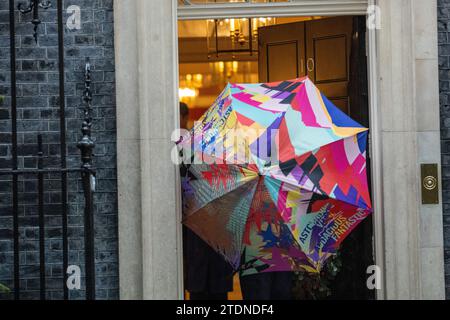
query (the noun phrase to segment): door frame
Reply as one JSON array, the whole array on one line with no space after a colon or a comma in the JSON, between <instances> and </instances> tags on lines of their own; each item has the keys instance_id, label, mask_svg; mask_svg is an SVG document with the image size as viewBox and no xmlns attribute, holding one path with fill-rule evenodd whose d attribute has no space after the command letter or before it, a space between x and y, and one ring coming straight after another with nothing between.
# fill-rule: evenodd
<instances>
[{"instance_id":1,"label":"door frame","mask_svg":"<svg viewBox=\"0 0 450 320\"><path fill-rule=\"evenodd\" d=\"M226 18L251 18L265 16L277 17L310 16L335 16L362 15L367 16L368 5L373 5L375 0L367 0L347 1L314 1L267 3L239 3L204 5L197 5L178 7L178 20L200 20ZM380 267L381 275L385 272L384 262L383 221L381 184L380 147L379 122L377 96L378 92L377 81L377 46L375 30L367 30L367 50L369 101L370 139L369 146L372 162L371 171L372 179L373 223L374 260L376 265ZM382 284L380 289L375 291L377 299L385 298L384 289L386 285Z\"/></svg>"},{"instance_id":2,"label":"door frame","mask_svg":"<svg viewBox=\"0 0 450 320\"><path fill-rule=\"evenodd\" d=\"M225 16L280 15L345 15L366 14L368 6L376 5L375 10L381 17L380 28L368 30L368 52L369 100L371 133L370 150L372 157L375 259L381 270L381 288L377 292L377 299L417 299L424 298L441 299L445 297L443 245L442 205L422 205L420 198L420 163L440 163L439 100L437 44L437 1L407 0L302 0L285 3L235 4L195 7L194 11L177 7L177 0L114 0L114 11L117 125L120 297L124 299L183 299L183 282L181 234L181 201L178 169L170 160L172 131L178 126L178 45L177 20L183 19Z\"/></svg>"},{"instance_id":3,"label":"door frame","mask_svg":"<svg viewBox=\"0 0 450 320\"><path fill-rule=\"evenodd\" d=\"M178 7L178 20L192 20L230 18L262 17L269 16L278 17L301 16L325 16L348 15L365 15L367 11L368 0L309 0L295 1L289 2L253 3L249 2L225 3L213 3L205 5L194 5Z\"/></svg>"}]
</instances>

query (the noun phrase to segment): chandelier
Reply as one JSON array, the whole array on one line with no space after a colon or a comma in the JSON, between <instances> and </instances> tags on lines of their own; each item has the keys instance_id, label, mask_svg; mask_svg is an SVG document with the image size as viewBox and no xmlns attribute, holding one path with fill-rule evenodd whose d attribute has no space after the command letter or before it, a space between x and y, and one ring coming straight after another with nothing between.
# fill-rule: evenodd
<instances>
[{"instance_id":1,"label":"chandelier","mask_svg":"<svg viewBox=\"0 0 450 320\"><path fill-rule=\"evenodd\" d=\"M241 18L239 19L214 19L207 20L207 33L208 57L214 56L217 57L222 54L226 54L231 55L233 59L238 55L248 55L252 56L258 52L258 28L276 24L275 18Z\"/></svg>"}]
</instances>

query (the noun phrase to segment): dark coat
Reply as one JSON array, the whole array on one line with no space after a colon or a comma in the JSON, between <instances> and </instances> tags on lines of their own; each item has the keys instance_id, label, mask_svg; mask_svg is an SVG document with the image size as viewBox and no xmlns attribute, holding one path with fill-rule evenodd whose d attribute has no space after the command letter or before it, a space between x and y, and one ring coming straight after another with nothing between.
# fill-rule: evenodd
<instances>
[{"instance_id":1,"label":"dark coat","mask_svg":"<svg viewBox=\"0 0 450 320\"><path fill-rule=\"evenodd\" d=\"M184 265L185 289L192 293L224 293L233 291L233 268L226 262L222 256L215 251L205 242L192 231L184 225L183 230L183 245ZM180 171L182 178L188 174L188 167L181 164Z\"/></svg>"},{"instance_id":2,"label":"dark coat","mask_svg":"<svg viewBox=\"0 0 450 320\"><path fill-rule=\"evenodd\" d=\"M216 252L205 242L192 231L186 227L183 227L185 274L185 289L191 292L200 292L221 293L233 291L233 272L232 268L224 259L221 255Z\"/></svg>"}]
</instances>

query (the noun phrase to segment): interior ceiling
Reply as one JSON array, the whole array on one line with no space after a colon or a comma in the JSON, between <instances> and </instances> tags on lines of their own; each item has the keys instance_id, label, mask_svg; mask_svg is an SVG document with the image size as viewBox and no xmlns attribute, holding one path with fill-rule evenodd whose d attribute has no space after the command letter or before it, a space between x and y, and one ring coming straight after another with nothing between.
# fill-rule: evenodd
<instances>
[{"instance_id":1,"label":"interior ceiling","mask_svg":"<svg viewBox=\"0 0 450 320\"><path fill-rule=\"evenodd\" d=\"M207 35L207 21L205 20L179 20L178 23L178 34L180 38L197 38L206 37Z\"/></svg>"},{"instance_id":2,"label":"interior ceiling","mask_svg":"<svg viewBox=\"0 0 450 320\"><path fill-rule=\"evenodd\" d=\"M219 56L211 55L208 50L207 40L208 36L207 20L182 20L178 22L179 48L179 62L180 88L189 88L195 95L192 97L180 95L180 99L188 104L189 108L194 109L206 109L212 104L227 82L242 83L255 83L259 81L258 72L258 65L257 54L250 55L248 54L220 54ZM315 19L319 19L322 17L279 17L274 20L274 24L283 24L303 21ZM193 119L199 117L202 112L198 114L192 114ZM220 41L224 41L226 37L222 37Z\"/></svg>"},{"instance_id":3,"label":"interior ceiling","mask_svg":"<svg viewBox=\"0 0 450 320\"><path fill-rule=\"evenodd\" d=\"M207 20L178 20L178 32L179 38L207 38ZM275 24L282 24L310 20L314 19L318 19L320 17L278 17Z\"/></svg>"}]
</instances>

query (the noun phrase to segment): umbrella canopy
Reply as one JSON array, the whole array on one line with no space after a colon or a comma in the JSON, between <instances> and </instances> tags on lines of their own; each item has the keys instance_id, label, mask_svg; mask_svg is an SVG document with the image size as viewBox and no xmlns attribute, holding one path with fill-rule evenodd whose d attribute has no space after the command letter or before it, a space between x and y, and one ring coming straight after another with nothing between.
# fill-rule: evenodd
<instances>
[{"instance_id":1,"label":"umbrella canopy","mask_svg":"<svg viewBox=\"0 0 450 320\"><path fill-rule=\"evenodd\" d=\"M319 272L326 259L335 253L343 239L366 217L372 212L366 173L366 144L368 130L347 116L323 96L308 77L281 82L254 84L229 84L189 133L184 135L179 143L188 169L183 179L183 223L191 229L223 256L236 269L244 270L244 274L261 272L305 270L311 272Z\"/></svg>"}]
</instances>

